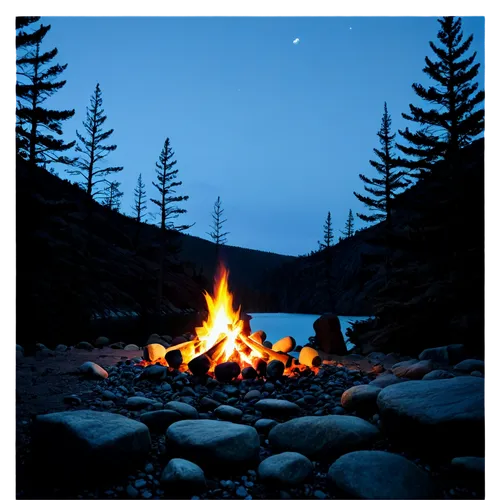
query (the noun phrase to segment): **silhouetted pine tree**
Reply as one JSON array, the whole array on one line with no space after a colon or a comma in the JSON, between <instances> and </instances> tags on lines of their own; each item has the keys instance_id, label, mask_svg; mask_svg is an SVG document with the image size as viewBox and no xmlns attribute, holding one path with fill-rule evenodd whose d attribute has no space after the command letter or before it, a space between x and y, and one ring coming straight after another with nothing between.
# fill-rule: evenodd
<instances>
[{"instance_id":1,"label":"silhouetted pine tree","mask_svg":"<svg viewBox=\"0 0 500 500\"><path fill-rule=\"evenodd\" d=\"M116 181L111 181L113 182L108 182L104 192L104 199L102 204L112 210L119 211L121 204L121 197L123 196L123 192L119 191L119 186L122 184Z\"/></svg>"},{"instance_id":2,"label":"silhouetted pine tree","mask_svg":"<svg viewBox=\"0 0 500 500\"><path fill-rule=\"evenodd\" d=\"M230 232L222 232L223 223L227 222L227 219L222 220L224 210L221 205L220 195L218 197L213 207L212 217L213 221L211 227L212 231L207 234L211 237L215 244L216 248L216 259L220 258L219 257L219 250L221 245L224 245L227 241L226 237Z\"/></svg>"},{"instance_id":3,"label":"silhouetted pine tree","mask_svg":"<svg viewBox=\"0 0 500 500\"><path fill-rule=\"evenodd\" d=\"M188 200L188 196L176 194L176 188L182 185L182 181L176 181L178 173L178 169L173 169L178 160L172 160L174 153L171 147L169 138L167 136L159 160L156 164L157 183L153 182L160 195L158 199L151 198L152 202L159 207L161 236L160 247L160 266L158 278L158 284L156 308L158 313L161 313L161 307L163 292L164 268L164 264L167 247L167 233L173 237L180 231L186 230L192 226L184 224L178 225L174 224L173 220L177 218L181 214L186 213L186 210L178 207L177 203ZM169 251L174 252L178 250L170 240Z\"/></svg>"},{"instance_id":4,"label":"silhouetted pine tree","mask_svg":"<svg viewBox=\"0 0 500 500\"><path fill-rule=\"evenodd\" d=\"M392 151L394 142L395 134L391 134L391 119L387 109L387 104L384 102L384 110L381 127L377 135L382 146L382 150L373 149L380 161L370 160L370 164L374 167L379 175L371 179L362 174L359 174L360 179L365 183L364 189L373 196L364 196L355 192L354 195L374 213L372 215L356 214L360 219L366 222L376 222L382 220L386 220L390 228L391 222L391 205L395 195L399 190L408 184L402 179L403 173L398 170L398 160L395 159Z\"/></svg>"},{"instance_id":5,"label":"silhouetted pine tree","mask_svg":"<svg viewBox=\"0 0 500 500\"><path fill-rule=\"evenodd\" d=\"M325 279L326 291L328 297L330 308L333 304L332 285L332 265L333 259L332 255L333 243L334 238L331 217L331 212L329 211L323 227L324 232L322 242L319 241L319 247L323 257L323 266L322 273Z\"/></svg>"},{"instance_id":6,"label":"silhouetted pine tree","mask_svg":"<svg viewBox=\"0 0 500 500\"><path fill-rule=\"evenodd\" d=\"M331 217L331 212L329 211L323 227L324 231L323 240L322 242L318 242L321 249L327 249L333 246L333 238L334 240L333 231Z\"/></svg>"},{"instance_id":7,"label":"silhouetted pine tree","mask_svg":"<svg viewBox=\"0 0 500 500\"><path fill-rule=\"evenodd\" d=\"M42 25L32 31L28 32L24 29L41 19L38 17L16 17L17 74L16 91L16 146L17 154L33 165L41 166L46 169L48 164L55 162L70 164L74 160L60 154L71 149L76 142L65 143L62 139L54 137L62 135L62 122L74 116L74 110L58 111L48 109L42 106L46 100L66 84L65 80L56 81L68 65L49 65L58 53L57 47L47 52L41 51L41 44L45 36L51 27Z\"/></svg>"},{"instance_id":8,"label":"silhouetted pine tree","mask_svg":"<svg viewBox=\"0 0 500 500\"><path fill-rule=\"evenodd\" d=\"M142 174L139 174L136 187L134 190L134 195L133 216L135 220L139 223L143 222L144 214L146 207L146 196L145 185L142 180Z\"/></svg>"},{"instance_id":9,"label":"silhouetted pine tree","mask_svg":"<svg viewBox=\"0 0 500 500\"><path fill-rule=\"evenodd\" d=\"M350 238L354 233L354 217L352 211L350 208L347 220L345 226L345 231L341 233L347 237L345 238Z\"/></svg>"},{"instance_id":10,"label":"silhouetted pine tree","mask_svg":"<svg viewBox=\"0 0 500 500\"><path fill-rule=\"evenodd\" d=\"M103 126L107 118L102 107L102 93L98 82L91 97L90 105L87 109L86 120L82 122L85 130L85 136L76 131L79 142L76 147L76 151L83 154L75 163L73 168L66 171L70 174L82 176L85 180L79 185L93 198L104 196L104 191L95 189L99 184L104 183L110 184L107 178L110 174L122 171L123 167L98 166L99 162L108 156L108 154L116 149L117 145L108 145L102 144L111 136L114 131L113 129L103 131Z\"/></svg>"},{"instance_id":11,"label":"silhouetted pine tree","mask_svg":"<svg viewBox=\"0 0 500 500\"><path fill-rule=\"evenodd\" d=\"M459 150L467 145L484 130L484 109L478 107L484 100L484 91L478 91L478 83L474 81L478 74L480 63L475 63L476 53L466 56L473 39L473 34L463 41L462 23L460 18L444 17L438 20L440 27L438 34L439 46L433 42L429 42L431 49L437 57L436 61L425 58L426 65L422 71L435 82L427 88L417 82L412 86L417 96L424 100L427 105L425 109L410 104L410 114L403 113L402 117L421 126L415 134L407 128L399 133L410 145L397 145L400 150L413 159L406 161L405 165L415 177L420 177L427 172L436 170L432 167L440 160L446 161L439 164L444 167L443 177L447 176L459 160Z\"/></svg>"}]
</instances>

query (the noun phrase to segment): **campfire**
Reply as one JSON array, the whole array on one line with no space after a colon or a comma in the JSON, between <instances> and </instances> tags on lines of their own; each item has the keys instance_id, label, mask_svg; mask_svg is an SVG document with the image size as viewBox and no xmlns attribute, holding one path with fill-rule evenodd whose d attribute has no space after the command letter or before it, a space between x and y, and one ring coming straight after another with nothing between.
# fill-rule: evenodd
<instances>
[{"instance_id":1,"label":"campfire","mask_svg":"<svg viewBox=\"0 0 500 500\"><path fill-rule=\"evenodd\" d=\"M221 265L216 277L213 296L206 292L205 297L208 310L208 316L201 326L195 328L196 337L192 340L172 346L166 349L164 358L157 359L143 362L143 364L161 363L168 366L172 364L168 360L173 358L176 351L178 368L182 370L188 370L194 375L214 375L218 378L232 379L238 377L243 370L252 368L259 375L265 375L268 365L273 362L279 372L281 366L282 373L290 375L310 369L317 369L314 365L319 363L310 363L309 367L299 363L297 359L285 352L274 350L263 345L266 333L259 331L251 333L249 321L244 321L241 317L241 307L235 310L233 304L233 296L229 289L229 271ZM182 357L181 361L178 352Z\"/></svg>"}]
</instances>

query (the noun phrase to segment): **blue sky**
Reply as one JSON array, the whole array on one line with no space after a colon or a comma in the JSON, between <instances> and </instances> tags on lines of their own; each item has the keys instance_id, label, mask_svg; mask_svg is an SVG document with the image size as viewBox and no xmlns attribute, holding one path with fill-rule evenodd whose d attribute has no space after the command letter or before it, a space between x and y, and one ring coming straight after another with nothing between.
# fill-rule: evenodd
<instances>
[{"instance_id":1,"label":"blue sky","mask_svg":"<svg viewBox=\"0 0 500 500\"><path fill-rule=\"evenodd\" d=\"M46 103L56 109L75 108L75 117L64 124L66 140L74 139L76 129L81 130L87 104L97 82L101 85L108 126L115 129L112 142L119 148L108 156L108 164L124 166L124 170L115 176L124 192L122 211L130 213L137 176L142 173L149 198L154 196L155 165L166 137L170 137L179 168L180 192L191 197L184 205L188 212L178 222L196 223L188 232L207 239L213 202L220 195L226 213L229 244L293 255L304 254L317 247L326 213L331 210L336 240L350 211L364 211L352 193L363 189L358 173L372 175L373 148L378 146L377 134L385 100L392 116L394 131L407 125L401 117L410 103L421 104L411 88L413 82L427 83L423 71L425 55L432 56L428 41L435 40L439 26L435 17L398 17L162 18L43 17L42 22L53 25L44 42L44 49L59 48L58 63L68 63L66 86ZM484 17L464 17L463 24L465 35L474 34L473 50L478 52L477 60L481 63L480 86L484 89ZM355 228L365 225L356 217Z\"/></svg>"}]
</instances>

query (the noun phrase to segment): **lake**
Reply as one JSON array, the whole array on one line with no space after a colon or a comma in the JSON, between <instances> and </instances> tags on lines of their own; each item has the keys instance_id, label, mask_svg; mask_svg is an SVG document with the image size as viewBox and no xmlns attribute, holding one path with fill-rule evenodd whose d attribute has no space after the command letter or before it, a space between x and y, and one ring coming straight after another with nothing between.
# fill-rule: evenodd
<instances>
[{"instance_id":1,"label":"lake","mask_svg":"<svg viewBox=\"0 0 500 500\"><path fill-rule=\"evenodd\" d=\"M313 323L321 315L305 314L277 313L249 313L252 317L250 324L253 332L263 330L267 335L267 340L273 343L286 336L292 336L296 341L297 345L305 345L308 341L309 337L314 335ZM369 319L369 316L339 316L342 332L348 348L354 347L346 338L345 333L350 326L349 322Z\"/></svg>"}]
</instances>

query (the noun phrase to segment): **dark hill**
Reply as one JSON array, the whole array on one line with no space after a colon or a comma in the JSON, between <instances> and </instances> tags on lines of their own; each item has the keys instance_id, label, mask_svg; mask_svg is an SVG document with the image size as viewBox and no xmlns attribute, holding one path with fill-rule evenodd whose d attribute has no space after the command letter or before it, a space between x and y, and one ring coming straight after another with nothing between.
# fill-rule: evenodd
<instances>
[{"instance_id":1,"label":"dark hill","mask_svg":"<svg viewBox=\"0 0 500 500\"><path fill-rule=\"evenodd\" d=\"M168 259L164 285L163 322L153 321L158 269L159 229L151 224L138 224L131 218L90 201L86 194L73 183L59 178L42 169L30 167L20 160L16 170L17 322L18 342L70 343L84 339L90 340L101 332L112 338L111 322L98 322L95 318L114 318L123 314L121 322L115 319L122 337L128 328L130 341L138 342L152 329L185 329L196 311L204 309L203 288L211 290L215 261L215 249L213 243L188 235L175 235L181 244L181 253ZM259 287L266 274L294 258L270 253L226 246L224 257L231 270L231 287L238 291L236 298L245 302L251 308L270 308L269 304Z\"/></svg>"},{"instance_id":2,"label":"dark hill","mask_svg":"<svg viewBox=\"0 0 500 500\"><path fill-rule=\"evenodd\" d=\"M386 240L384 224L374 225L335 245L331 273L333 277L332 303L325 289L323 257L320 251L287 264L269 278L279 309L290 312L319 313L331 311L341 315L374 315L378 320L354 329L351 339L363 352L378 351L417 354L424 348L454 343L465 343L475 352L482 353L484 338L484 140L480 139L462 152L462 165L445 178L438 179L433 177L420 181L396 198L392 215L394 224L390 239ZM385 262L388 251L393 267L387 272Z\"/></svg>"}]
</instances>

